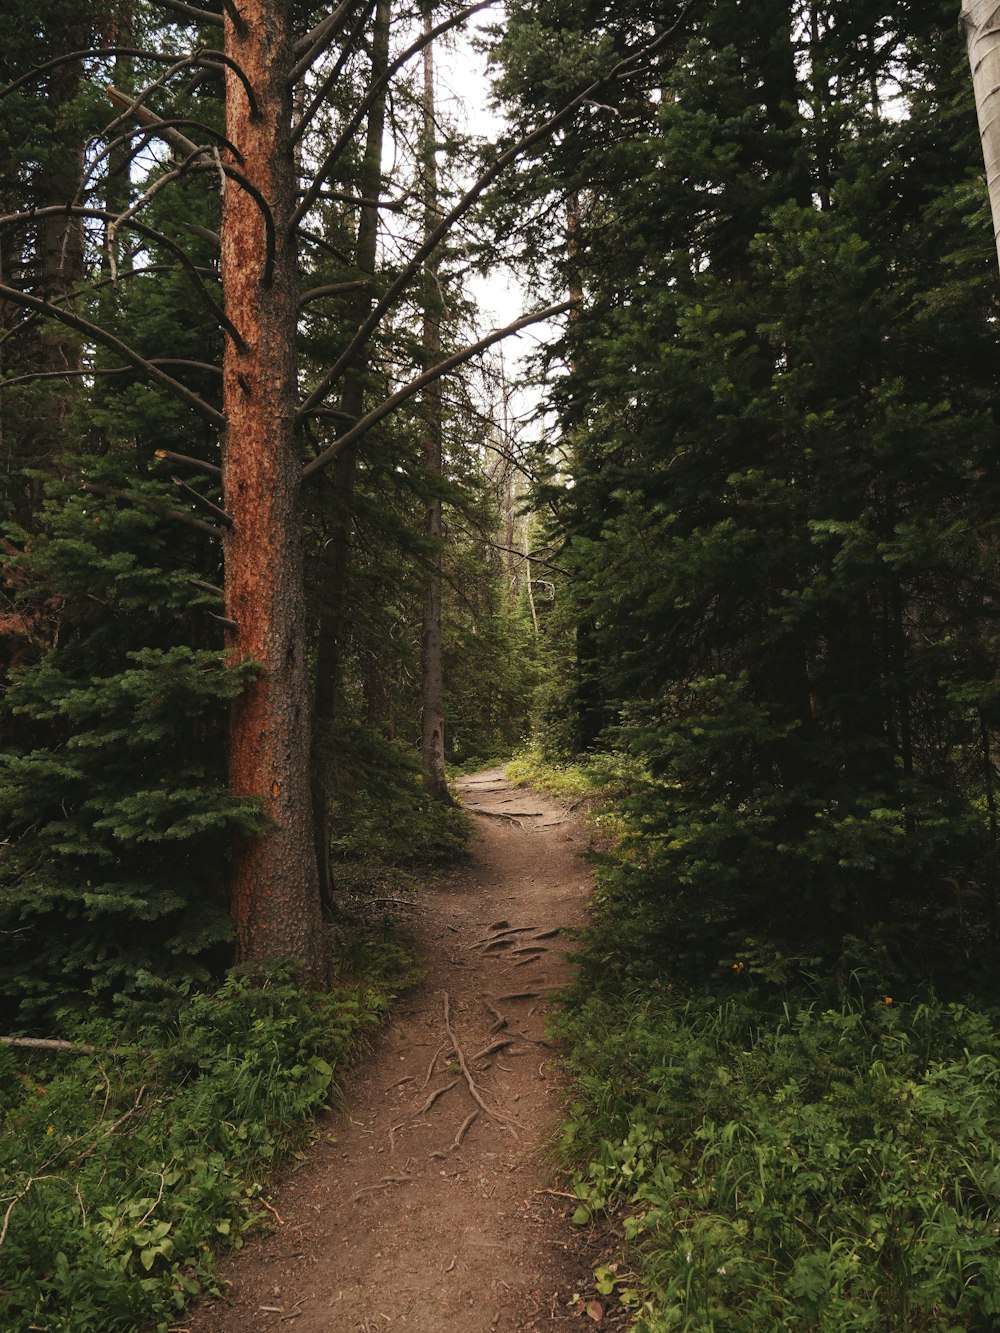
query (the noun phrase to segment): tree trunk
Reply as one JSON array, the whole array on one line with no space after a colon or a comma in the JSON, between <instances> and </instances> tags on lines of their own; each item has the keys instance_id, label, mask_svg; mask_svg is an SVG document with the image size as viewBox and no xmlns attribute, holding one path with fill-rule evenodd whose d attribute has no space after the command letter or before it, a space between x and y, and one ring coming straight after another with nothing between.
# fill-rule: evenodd
<instances>
[{"instance_id":1,"label":"tree trunk","mask_svg":"<svg viewBox=\"0 0 1000 1333\"><path fill-rule=\"evenodd\" d=\"M1000 6L993 0L962 0L961 23L965 34L974 90L996 244L1000 255Z\"/></svg>"},{"instance_id":2,"label":"tree trunk","mask_svg":"<svg viewBox=\"0 0 1000 1333\"><path fill-rule=\"evenodd\" d=\"M239 963L294 958L306 982L319 985L324 977L321 918L309 788L310 714L305 653L303 578L299 511L301 462L296 445L294 421L297 398L295 366L296 302L294 249L287 230L295 199L288 78L291 62L288 0L243 0L238 28L227 5L224 48L251 80L259 111L252 116L244 89L231 69L226 74L226 134L244 155L239 169L273 216L273 254L260 202L236 180L227 177L223 206L221 259L226 313L241 333L245 347L227 339L223 370L224 405L228 423L222 453L224 495L233 525L225 540L227 617L238 626L231 634L230 659L235 662L254 659L260 672L231 710L230 785L233 795L259 798L272 825L264 835L239 839L234 851L232 902Z\"/></svg>"},{"instance_id":3,"label":"tree trunk","mask_svg":"<svg viewBox=\"0 0 1000 1333\"><path fill-rule=\"evenodd\" d=\"M424 791L443 802L451 803L445 771L444 681L442 631L442 502L439 493L430 497L425 508L424 532L428 540L430 568L425 583L422 642L421 711L421 765ZM423 146L425 235L431 235L439 220L433 49L429 40L423 51ZM426 260L423 305L423 353L428 368L441 358L442 303L439 260L434 255ZM430 486L438 487L443 467L442 430L442 381L436 380L423 391L424 425L424 463ZM422 8L425 37L432 29L432 4L425 0Z\"/></svg>"},{"instance_id":4,"label":"tree trunk","mask_svg":"<svg viewBox=\"0 0 1000 1333\"><path fill-rule=\"evenodd\" d=\"M338 702L351 562L351 513L357 453L352 444L335 459L331 476L337 510L323 556L324 605L319 622L313 723L318 741L331 733ZM386 105L386 88L373 101L368 120L365 152L359 180L359 197L372 201L360 209L355 257L358 273L374 277L376 265L382 159ZM324 780L321 755L313 756L313 804L314 832L323 902L332 903L333 890L329 853L332 821L330 796ZM378 0L372 37L371 82L374 87L388 66L391 0ZM349 426L362 416L368 353L364 348L346 375L341 405ZM362 291L352 313L356 326L361 324L371 308L372 292Z\"/></svg>"}]
</instances>

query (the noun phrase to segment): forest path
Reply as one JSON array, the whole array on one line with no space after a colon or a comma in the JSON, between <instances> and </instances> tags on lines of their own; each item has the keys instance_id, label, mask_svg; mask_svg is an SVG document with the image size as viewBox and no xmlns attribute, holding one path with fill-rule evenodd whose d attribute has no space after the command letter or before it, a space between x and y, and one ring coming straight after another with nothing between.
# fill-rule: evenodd
<instances>
[{"instance_id":1,"label":"forest path","mask_svg":"<svg viewBox=\"0 0 1000 1333\"><path fill-rule=\"evenodd\" d=\"M274 1232L221 1263L222 1277L230 1284L226 1301L202 1304L179 1326L200 1333L290 1328L297 1333L482 1333L543 1329L587 1318L582 1304L567 1304L590 1276L581 1234L566 1220L572 1203L552 1191L551 1137L559 1121L562 1081L544 1032L545 996L572 975L561 928L582 923L590 887L588 871L578 858L587 838L580 823L554 800L510 787L499 767L460 781L463 803L477 818L471 859L421 892L414 932L427 977L395 1007L391 1022L346 1084L344 1111L330 1111L319 1123L319 1139L279 1182L272 1196L280 1221Z\"/></svg>"}]
</instances>

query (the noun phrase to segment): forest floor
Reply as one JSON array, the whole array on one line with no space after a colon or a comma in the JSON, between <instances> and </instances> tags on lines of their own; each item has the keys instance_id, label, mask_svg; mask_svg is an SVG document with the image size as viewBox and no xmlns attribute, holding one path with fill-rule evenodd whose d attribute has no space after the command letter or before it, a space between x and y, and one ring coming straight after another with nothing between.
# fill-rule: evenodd
<instances>
[{"instance_id":1,"label":"forest floor","mask_svg":"<svg viewBox=\"0 0 1000 1333\"><path fill-rule=\"evenodd\" d=\"M589 1293L598 1237L569 1223L574 1201L559 1190L551 1143L560 1119L564 1078L544 1029L547 995L571 978L564 929L584 922L590 876L578 855L587 845L586 831L573 815L549 797L510 787L497 767L459 781L463 804L477 817L471 859L438 879L421 893L413 929L425 979L401 1000L372 1051L347 1080L343 1106L320 1119L316 1141L277 1182L272 1197L276 1228L220 1264L226 1297L197 1307L180 1326L194 1333L293 1329L295 1333L505 1333L611 1321Z\"/></svg>"}]
</instances>

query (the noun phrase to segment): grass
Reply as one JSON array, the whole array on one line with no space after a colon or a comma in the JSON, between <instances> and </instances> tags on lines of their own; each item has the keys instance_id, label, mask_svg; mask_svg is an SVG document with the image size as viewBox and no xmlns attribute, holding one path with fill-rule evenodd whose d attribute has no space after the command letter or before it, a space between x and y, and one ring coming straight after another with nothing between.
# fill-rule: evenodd
<instances>
[{"instance_id":1,"label":"grass","mask_svg":"<svg viewBox=\"0 0 1000 1333\"><path fill-rule=\"evenodd\" d=\"M563 1151L577 1166L578 1224L609 1210L621 1223L628 1246L619 1263L596 1270L597 1289L634 1310L636 1331L773 1330L985 1331L996 1327L1000 1301L1000 1039L996 1015L933 1000L889 1006L881 996L825 1008L804 1000L768 1010L758 997L676 996L649 992L619 998L581 997L563 1012L559 1028L571 1043L578 1098L564 1130Z\"/></svg>"},{"instance_id":2,"label":"grass","mask_svg":"<svg viewBox=\"0 0 1000 1333\"><path fill-rule=\"evenodd\" d=\"M363 1043L404 977L397 949L361 957L367 980L319 995L302 993L280 969L265 977L231 976L219 991L180 1000L169 1020L136 1025L122 1041L121 1026L102 1020L83 1025L72 1036L95 1052L46 1054L0 1046L0 1306L5 1333L44 1329L49 1333L93 1333L169 1327L189 1299L214 1289L213 1250L241 1245L247 1232L269 1222L262 1201L266 1173L307 1138L309 1118L335 1095L338 1072Z\"/></svg>"},{"instance_id":3,"label":"grass","mask_svg":"<svg viewBox=\"0 0 1000 1333\"><path fill-rule=\"evenodd\" d=\"M1000 1327L1000 1014L975 1002L947 1003L926 992L904 1002L875 988L878 967L860 968L844 995L819 983L764 942L699 986L684 988L660 965L659 976L627 966L632 935L643 927L625 909L613 857L598 859L593 923L585 938L579 980L563 999L554 1030L567 1041L574 1088L560 1148L579 1202L573 1219L581 1226L608 1222L621 1239L618 1253L595 1268L594 1285L603 1300L628 1310L635 1333L980 1333ZM627 831L610 804L630 783L621 755L561 765L528 751L508 767L508 777L584 805L596 838L610 848Z\"/></svg>"}]
</instances>

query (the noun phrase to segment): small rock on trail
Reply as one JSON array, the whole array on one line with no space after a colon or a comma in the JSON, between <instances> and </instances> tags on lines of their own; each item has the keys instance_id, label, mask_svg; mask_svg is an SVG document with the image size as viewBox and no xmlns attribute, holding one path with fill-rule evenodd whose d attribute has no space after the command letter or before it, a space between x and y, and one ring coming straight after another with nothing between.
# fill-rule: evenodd
<instances>
[{"instance_id":1,"label":"small rock on trail","mask_svg":"<svg viewBox=\"0 0 1000 1333\"><path fill-rule=\"evenodd\" d=\"M371 1055L352 1073L345 1090L346 1111L326 1113L317 1143L282 1178L272 1200L279 1218L273 1233L219 1264L228 1297L192 1310L182 1326L196 1333L294 1329L296 1333L373 1333L399 1329L414 1333L487 1333L549 1329L581 1318L568 1302L589 1283L585 1239L567 1220L572 1204L552 1190L551 1137L560 1119L562 1081L544 1032L545 996L571 978L564 927L582 924L589 890L588 874L576 856L587 845L584 830L555 801L533 794L511 807L512 791L499 767L458 783L470 806L479 806L471 860L422 892L413 929L428 975L400 1004ZM497 819L512 808L532 813Z\"/></svg>"}]
</instances>

